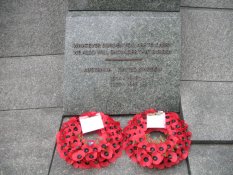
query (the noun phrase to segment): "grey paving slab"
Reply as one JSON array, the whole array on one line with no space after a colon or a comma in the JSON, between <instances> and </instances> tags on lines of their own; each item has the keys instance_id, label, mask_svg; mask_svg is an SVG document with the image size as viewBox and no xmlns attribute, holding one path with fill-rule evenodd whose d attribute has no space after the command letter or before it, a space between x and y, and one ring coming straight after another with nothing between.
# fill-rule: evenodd
<instances>
[{"instance_id":1,"label":"grey paving slab","mask_svg":"<svg viewBox=\"0 0 233 175\"><path fill-rule=\"evenodd\" d=\"M180 76L180 13L176 12L140 12L79 11L75 12L70 12L67 18L66 29L66 41L64 90L64 109L67 114L75 114L92 109L98 110L112 114L127 114L136 113L155 106L161 110L168 111L179 111L180 98L179 94Z\"/></svg>"},{"instance_id":2,"label":"grey paving slab","mask_svg":"<svg viewBox=\"0 0 233 175\"><path fill-rule=\"evenodd\" d=\"M233 141L233 120L232 116L233 112L233 82L225 82L227 83L219 82L188 82L182 82L181 87L181 104L182 106L184 119L187 121L193 134L192 139L195 140L224 140Z\"/></svg>"},{"instance_id":3,"label":"grey paving slab","mask_svg":"<svg viewBox=\"0 0 233 175\"><path fill-rule=\"evenodd\" d=\"M182 80L193 80L228 81L233 81L233 68L232 70L233 62L233 29L233 10L219 10L197 9L181 8L182 33L182 59L181 63L182 71Z\"/></svg>"},{"instance_id":4,"label":"grey paving slab","mask_svg":"<svg viewBox=\"0 0 233 175\"><path fill-rule=\"evenodd\" d=\"M55 107L63 105L62 101L63 69L63 55L59 56L39 56L35 57L5 58L0 58L0 110L17 109L33 108L48 107Z\"/></svg>"},{"instance_id":5,"label":"grey paving slab","mask_svg":"<svg viewBox=\"0 0 233 175\"><path fill-rule=\"evenodd\" d=\"M233 171L233 145L192 145L191 150L191 154L190 152L189 159L190 167L192 175L231 175Z\"/></svg>"},{"instance_id":6,"label":"grey paving slab","mask_svg":"<svg viewBox=\"0 0 233 175\"><path fill-rule=\"evenodd\" d=\"M66 0L28 0L24 1L12 0L11 1L5 0L0 0L0 5L0 57L16 56L35 55L41 55L63 53L64 51L65 20L66 13L68 6Z\"/></svg>"},{"instance_id":7,"label":"grey paving slab","mask_svg":"<svg viewBox=\"0 0 233 175\"><path fill-rule=\"evenodd\" d=\"M110 0L112 1L106 0L94 0L96 1L90 0L69 0L69 10L116 10L136 11L136 10L149 11L179 11L180 7L180 0L171 0L173 1L167 0Z\"/></svg>"},{"instance_id":8,"label":"grey paving slab","mask_svg":"<svg viewBox=\"0 0 233 175\"><path fill-rule=\"evenodd\" d=\"M143 168L134 163L129 159L125 153L123 153L121 157L113 164L106 168L100 169L102 170L94 169L88 170L76 169L74 168L70 165L66 164L66 162L61 159L56 150L54 157L51 168L50 175L88 175L86 174L93 175L110 175L108 174L115 175L136 175L134 174L141 175L149 174L168 175L187 175L188 173L186 161L184 161L180 164L176 166L169 169L163 170L159 170ZM126 126L128 121L132 118L130 117L114 117L114 119L121 122L121 126L122 128Z\"/></svg>"},{"instance_id":9,"label":"grey paving slab","mask_svg":"<svg viewBox=\"0 0 233 175\"><path fill-rule=\"evenodd\" d=\"M232 8L233 10L233 1L231 0L181 0L181 6L198 7L203 7L220 8Z\"/></svg>"},{"instance_id":10,"label":"grey paving slab","mask_svg":"<svg viewBox=\"0 0 233 175\"><path fill-rule=\"evenodd\" d=\"M52 155L55 142L55 135L59 127L60 122L62 114L62 109L41 109L37 110L26 110L4 111L0 111L0 133L1 131L0 140L0 171L1 175L26 175L39 174L43 175L47 174Z\"/></svg>"}]
</instances>

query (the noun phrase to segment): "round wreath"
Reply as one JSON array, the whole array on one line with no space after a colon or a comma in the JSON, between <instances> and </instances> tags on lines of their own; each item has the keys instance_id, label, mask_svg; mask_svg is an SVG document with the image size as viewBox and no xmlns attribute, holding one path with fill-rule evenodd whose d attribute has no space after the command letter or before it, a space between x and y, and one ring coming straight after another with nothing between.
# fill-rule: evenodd
<instances>
[{"instance_id":1,"label":"round wreath","mask_svg":"<svg viewBox=\"0 0 233 175\"><path fill-rule=\"evenodd\" d=\"M123 139L122 130L119 122L114 121L110 116L100 113L105 128L95 131L99 137L95 140L87 140L84 136L81 129L80 121L78 116L73 116L68 120L70 121L64 122L59 132L57 133L56 138L57 146L57 150L61 158L65 160L68 164L72 164L76 168L82 168L86 169L91 168L100 168L108 166L110 163L114 162L117 158L121 156L122 150L122 143ZM86 116L90 117L95 116L98 112L88 112L83 114L79 116Z\"/></svg>"},{"instance_id":2,"label":"round wreath","mask_svg":"<svg viewBox=\"0 0 233 175\"><path fill-rule=\"evenodd\" d=\"M147 129L147 114L152 113L156 113L157 111L153 109L149 109L139 114L136 114L128 123L124 130L125 137L124 146L127 154L131 159L133 161L144 167L154 168L161 169L168 168L177 164L183 160L187 158L189 151L191 142L190 138L192 133L188 131L188 125L184 121L180 119L177 113L171 112L166 113L166 120L165 129ZM166 138L152 139L150 136L150 133L155 131L165 133Z\"/></svg>"}]
</instances>

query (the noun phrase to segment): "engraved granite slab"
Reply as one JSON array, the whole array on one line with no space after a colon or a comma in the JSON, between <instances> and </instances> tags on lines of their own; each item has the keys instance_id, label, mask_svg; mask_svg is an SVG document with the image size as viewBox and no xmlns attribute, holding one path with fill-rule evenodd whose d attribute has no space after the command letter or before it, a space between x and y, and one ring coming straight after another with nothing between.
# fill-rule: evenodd
<instances>
[{"instance_id":1,"label":"engraved granite slab","mask_svg":"<svg viewBox=\"0 0 233 175\"><path fill-rule=\"evenodd\" d=\"M111 10L134 11L139 11L137 10L144 11L179 11L180 9L180 0L69 0L69 10L96 10L94 11L101 10L108 10L113 11Z\"/></svg>"},{"instance_id":2,"label":"engraved granite slab","mask_svg":"<svg viewBox=\"0 0 233 175\"><path fill-rule=\"evenodd\" d=\"M88 11L84 12L71 12L67 18L66 35L64 90L64 108L65 114L79 114L85 111L92 110L96 110L111 114L125 114L136 113L147 108L155 107L160 110L169 111L179 111L180 96L179 92L180 76L180 18L179 13L157 12L95 12Z\"/></svg>"}]
</instances>

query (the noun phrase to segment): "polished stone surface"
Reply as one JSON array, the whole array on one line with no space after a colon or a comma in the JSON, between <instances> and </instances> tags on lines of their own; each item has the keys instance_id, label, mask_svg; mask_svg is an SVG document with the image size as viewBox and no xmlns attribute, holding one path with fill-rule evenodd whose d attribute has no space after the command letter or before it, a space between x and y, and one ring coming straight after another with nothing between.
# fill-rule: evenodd
<instances>
[{"instance_id":1,"label":"polished stone surface","mask_svg":"<svg viewBox=\"0 0 233 175\"><path fill-rule=\"evenodd\" d=\"M0 5L0 57L18 56L33 55L37 55L56 54L64 52L64 45L65 23L65 19L67 8L67 0L26 0L22 1L16 0L1 0Z\"/></svg>"},{"instance_id":2,"label":"polished stone surface","mask_svg":"<svg viewBox=\"0 0 233 175\"><path fill-rule=\"evenodd\" d=\"M189 159L190 167L192 175L231 175L233 171L233 145L226 145L221 144L217 145L192 145L191 150L191 154L190 152Z\"/></svg>"},{"instance_id":3,"label":"polished stone surface","mask_svg":"<svg viewBox=\"0 0 233 175\"><path fill-rule=\"evenodd\" d=\"M119 11L123 10L128 11L138 11L136 10L145 11L179 11L180 7L180 0L130 0L110 0L112 1L106 0L69 0L69 10L93 10L97 11L98 10L112 10Z\"/></svg>"},{"instance_id":4,"label":"polished stone surface","mask_svg":"<svg viewBox=\"0 0 233 175\"><path fill-rule=\"evenodd\" d=\"M0 133L0 174L3 175L30 175L35 174L40 175L44 175L48 173L49 166L52 156L54 146L55 142L55 135L59 128L60 123L62 114L62 109L39 109L37 110L22 110L4 111L0 111Z\"/></svg>"},{"instance_id":5,"label":"polished stone surface","mask_svg":"<svg viewBox=\"0 0 233 175\"><path fill-rule=\"evenodd\" d=\"M220 8L229 8L233 9L233 1L231 0L181 0L181 6L198 7Z\"/></svg>"},{"instance_id":6,"label":"polished stone surface","mask_svg":"<svg viewBox=\"0 0 233 175\"><path fill-rule=\"evenodd\" d=\"M180 18L179 13L153 12L75 12L71 12L67 18L66 35L65 72L64 85L65 89L64 94L64 103L65 113L70 114L74 113L78 114L88 110L96 110L111 114L125 114L136 113L151 107L155 107L160 110L169 111L179 111L180 57Z\"/></svg>"},{"instance_id":7,"label":"polished stone surface","mask_svg":"<svg viewBox=\"0 0 233 175\"><path fill-rule=\"evenodd\" d=\"M40 56L38 57L24 57L2 58L0 60L0 110L19 109L33 108L52 107L57 107L63 105L62 99L63 95L63 56Z\"/></svg>"},{"instance_id":8,"label":"polished stone surface","mask_svg":"<svg viewBox=\"0 0 233 175\"><path fill-rule=\"evenodd\" d=\"M181 18L182 26L181 30L182 36L182 51L181 49L182 57L181 65L182 75L182 80L195 80L218 81L233 81L233 58L232 60L233 54L233 14L233 10L219 10L197 9L181 8Z\"/></svg>"},{"instance_id":9,"label":"polished stone surface","mask_svg":"<svg viewBox=\"0 0 233 175\"><path fill-rule=\"evenodd\" d=\"M183 115L185 119L189 125L190 129L193 133L192 140L203 140L232 141L233 139L233 116L232 118L233 110L233 82L193 82L187 81L181 83L181 103L183 110Z\"/></svg>"}]
</instances>

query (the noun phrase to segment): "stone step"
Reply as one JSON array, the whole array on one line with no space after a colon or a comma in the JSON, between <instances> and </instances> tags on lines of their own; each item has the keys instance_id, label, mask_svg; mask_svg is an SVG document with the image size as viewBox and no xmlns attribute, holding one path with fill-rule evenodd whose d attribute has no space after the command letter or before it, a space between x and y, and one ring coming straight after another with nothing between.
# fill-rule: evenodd
<instances>
[{"instance_id":1,"label":"stone step","mask_svg":"<svg viewBox=\"0 0 233 175\"><path fill-rule=\"evenodd\" d=\"M198 140L202 141L206 140L217 141L233 141L233 119L232 115L233 113L233 82L204 82L186 81L181 83L181 102L183 113L184 118L189 125L190 129L193 133L192 140Z\"/></svg>"},{"instance_id":2,"label":"stone step","mask_svg":"<svg viewBox=\"0 0 233 175\"><path fill-rule=\"evenodd\" d=\"M232 167L233 161L233 145L224 145L218 144L220 145L192 145L191 150L189 157L190 168L192 175L220 175L228 175L232 174L233 170L233 165Z\"/></svg>"},{"instance_id":3,"label":"stone step","mask_svg":"<svg viewBox=\"0 0 233 175\"><path fill-rule=\"evenodd\" d=\"M1 158L0 165L1 175L24 175L39 174L43 175L48 173L49 165L52 157L55 140L55 135L59 128L60 123L62 114L62 109L56 108L58 109L49 109L27 110L0 111L0 134L0 156Z\"/></svg>"}]
</instances>

